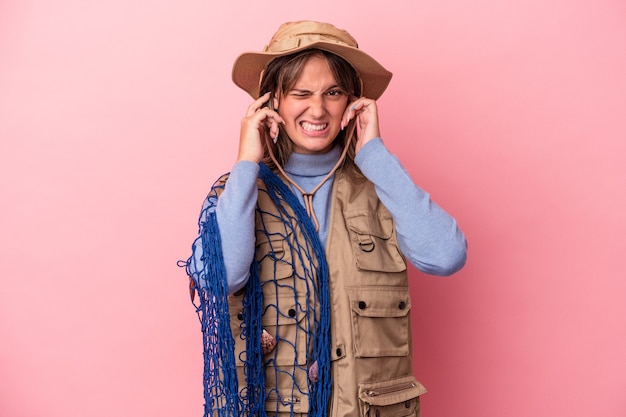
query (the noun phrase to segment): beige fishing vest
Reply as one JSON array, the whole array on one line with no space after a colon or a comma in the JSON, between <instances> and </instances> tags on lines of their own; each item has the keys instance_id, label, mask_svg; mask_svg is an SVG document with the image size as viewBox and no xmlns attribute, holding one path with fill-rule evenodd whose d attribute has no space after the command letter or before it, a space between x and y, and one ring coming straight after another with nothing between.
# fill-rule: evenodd
<instances>
[{"instance_id":1,"label":"beige fishing vest","mask_svg":"<svg viewBox=\"0 0 626 417\"><path fill-rule=\"evenodd\" d=\"M405 261L399 250L393 218L377 197L372 183L366 180L355 181L339 170L334 179L326 253L328 263L331 305L331 350L332 395L329 404L329 417L355 417L420 416L419 396L426 391L412 375L412 361L410 313L411 305ZM267 332L291 343L278 344L271 354L276 366L266 366L267 416L287 416L292 406L296 416L307 416L309 407L307 394L297 392L307 388L306 344L302 339L297 323L306 318L298 305L307 305L306 291L301 288L280 284L292 282L294 271L301 267L291 252L283 222L276 219L276 208L264 191L264 184L259 180L259 208L256 215L257 243L255 256L260 265L260 281L273 284L263 286L264 310L262 321ZM229 297L231 325L235 342L240 387L246 386L240 353L245 350L245 342L240 337L242 294ZM292 376L281 378L281 366L292 371L299 390L295 390ZM269 232L268 236L257 232L264 228ZM276 389L284 403L277 402ZM302 231L297 228L294 233L298 234Z\"/></svg>"}]
</instances>

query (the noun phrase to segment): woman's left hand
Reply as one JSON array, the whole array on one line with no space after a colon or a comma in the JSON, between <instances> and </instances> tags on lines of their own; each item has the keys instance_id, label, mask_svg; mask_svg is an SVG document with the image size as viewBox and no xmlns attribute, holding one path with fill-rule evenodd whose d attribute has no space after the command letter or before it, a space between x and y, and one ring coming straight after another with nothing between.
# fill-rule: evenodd
<instances>
[{"instance_id":1,"label":"woman's left hand","mask_svg":"<svg viewBox=\"0 0 626 417\"><path fill-rule=\"evenodd\" d=\"M364 144L375 138L380 137L379 121L378 116L376 101L365 97L361 97L351 102L344 113L342 120L342 128L348 125L349 121L356 117L357 121L357 135L356 152L358 152Z\"/></svg>"}]
</instances>

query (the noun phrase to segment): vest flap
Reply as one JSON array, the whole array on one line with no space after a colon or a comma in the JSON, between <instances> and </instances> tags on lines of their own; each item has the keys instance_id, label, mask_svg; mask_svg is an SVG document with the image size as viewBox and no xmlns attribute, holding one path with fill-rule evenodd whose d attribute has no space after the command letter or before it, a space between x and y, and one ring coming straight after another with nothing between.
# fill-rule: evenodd
<instances>
[{"instance_id":1,"label":"vest flap","mask_svg":"<svg viewBox=\"0 0 626 417\"><path fill-rule=\"evenodd\" d=\"M285 256L285 252L290 250L286 242L286 240L288 235L272 234L267 234L257 230L256 235L256 252L255 257L258 262L266 256L270 255L277 260L281 260Z\"/></svg>"},{"instance_id":2,"label":"vest flap","mask_svg":"<svg viewBox=\"0 0 626 417\"><path fill-rule=\"evenodd\" d=\"M360 316L371 317L401 317L405 316L409 313L411 306L410 295L408 287L398 287L377 286L373 287L353 287L347 288L351 308L354 313Z\"/></svg>"},{"instance_id":3,"label":"vest flap","mask_svg":"<svg viewBox=\"0 0 626 417\"><path fill-rule=\"evenodd\" d=\"M295 324L303 320L306 315L305 309L307 308L306 298L298 299L293 295L288 296L280 296L277 300L277 304L268 304L263 311L262 322L264 326L286 325Z\"/></svg>"},{"instance_id":4,"label":"vest flap","mask_svg":"<svg viewBox=\"0 0 626 417\"><path fill-rule=\"evenodd\" d=\"M388 213L379 212L378 215L373 215L369 210L354 210L345 213L345 219L349 229L356 233L373 236L383 239L387 239L391 238L393 231L393 221L391 215Z\"/></svg>"},{"instance_id":5,"label":"vest flap","mask_svg":"<svg viewBox=\"0 0 626 417\"><path fill-rule=\"evenodd\" d=\"M269 236L263 240L256 239L262 243L257 244L255 252L255 259L259 265L260 269L259 273L262 281L273 279L279 279L289 277L293 275L293 268L291 251L287 242L282 236L277 235L273 236Z\"/></svg>"}]
</instances>

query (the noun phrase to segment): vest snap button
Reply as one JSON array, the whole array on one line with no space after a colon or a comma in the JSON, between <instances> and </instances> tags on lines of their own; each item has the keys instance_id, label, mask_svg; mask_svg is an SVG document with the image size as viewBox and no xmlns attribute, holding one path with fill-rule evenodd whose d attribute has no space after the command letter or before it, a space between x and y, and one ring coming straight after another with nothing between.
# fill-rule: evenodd
<instances>
[{"instance_id":1,"label":"vest snap button","mask_svg":"<svg viewBox=\"0 0 626 417\"><path fill-rule=\"evenodd\" d=\"M239 313L238 312L237 317L241 322L243 319L243 315L242 313Z\"/></svg>"},{"instance_id":2,"label":"vest snap button","mask_svg":"<svg viewBox=\"0 0 626 417\"><path fill-rule=\"evenodd\" d=\"M336 350L336 354L339 358L340 357L342 356L342 352L341 348L337 348Z\"/></svg>"},{"instance_id":3,"label":"vest snap button","mask_svg":"<svg viewBox=\"0 0 626 417\"><path fill-rule=\"evenodd\" d=\"M407 304L403 301L401 301L398 306L401 310L405 309L406 305Z\"/></svg>"},{"instance_id":4,"label":"vest snap button","mask_svg":"<svg viewBox=\"0 0 626 417\"><path fill-rule=\"evenodd\" d=\"M289 317L293 317L292 318L296 316L296 311L293 309L289 309L288 312Z\"/></svg>"},{"instance_id":5,"label":"vest snap button","mask_svg":"<svg viewBox=\"0 0 626 417\"><path fill-rule=\"evenodd\" d=\"M367 305L366 302L362 301L359 301L358 305L359 309L365 309Z\"/></svg>"}]
</instances>

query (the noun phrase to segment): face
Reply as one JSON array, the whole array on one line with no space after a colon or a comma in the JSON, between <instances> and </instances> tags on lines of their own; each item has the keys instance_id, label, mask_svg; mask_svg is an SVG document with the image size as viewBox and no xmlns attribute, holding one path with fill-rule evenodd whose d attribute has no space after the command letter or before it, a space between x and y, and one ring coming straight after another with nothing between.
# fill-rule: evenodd
<instances>
[{"instance_id":1,"label":"face","mask_svg":"<svg viewBox=\"0 0 626 417\"><path fill-rule=\"evenodd\" d=\"M338 86L326 61L322 56L313 55L304 65L302 73L292 89L281 96L279 102L274 103L285 122L282 127L293 142L294 152L305 154L316 154L328 152L332 149L334 140L340 131L342 117L348 103L349 95Z\"/></svg>"}]
</instances>

